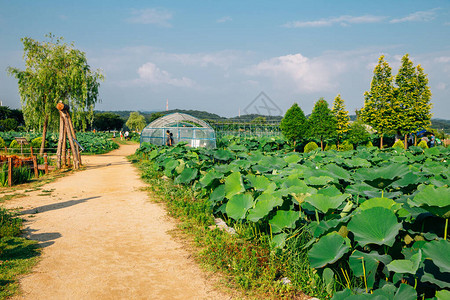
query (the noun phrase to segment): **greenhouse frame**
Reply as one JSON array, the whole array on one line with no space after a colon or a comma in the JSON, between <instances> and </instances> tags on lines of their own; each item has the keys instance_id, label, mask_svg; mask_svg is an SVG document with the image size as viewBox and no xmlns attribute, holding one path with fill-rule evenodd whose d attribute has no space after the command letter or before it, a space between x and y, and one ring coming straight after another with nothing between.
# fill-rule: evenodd
<instances>
[{"instance_id":1,"label":"greenhouse frame","mask_svg":"<svg viewBox=\"0 0 450 300\"><path fill-rule=\"evenodd\" d=\"M159 118L149 124L142 130L140 140L141 145L145 142L157 145L166 145L167 136L167 129L173 134L174 144L181 142L185 142L189 146L196 148L197 147L216 148L216 137L214 129L209 124L204 121L187 114L181 113L172 113Z\"/></svg>"}]
</instances>

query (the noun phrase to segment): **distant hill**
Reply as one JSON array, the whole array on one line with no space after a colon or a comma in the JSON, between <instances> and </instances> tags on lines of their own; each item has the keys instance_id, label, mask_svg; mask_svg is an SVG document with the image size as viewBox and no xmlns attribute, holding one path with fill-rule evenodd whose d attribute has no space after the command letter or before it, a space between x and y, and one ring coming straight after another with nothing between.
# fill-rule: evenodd
<instances>
[{"instance_id":1,"label":"distant hill","mask_svg":"<svg viewBox=\"0 0 450 300\"><path fill-rule=\"evenodd\" d=\"M442 130L447 134L450 134L450 120L438 119L432 119L431 122L432 123L431 128Z\"/></svg>"}]
</instances>

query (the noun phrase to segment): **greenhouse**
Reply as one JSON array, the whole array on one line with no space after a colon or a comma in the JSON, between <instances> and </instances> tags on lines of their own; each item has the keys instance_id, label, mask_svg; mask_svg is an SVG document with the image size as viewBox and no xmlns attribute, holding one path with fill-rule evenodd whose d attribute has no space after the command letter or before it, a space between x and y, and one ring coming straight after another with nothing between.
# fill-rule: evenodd
<instances>
[{"instance_id":1,"label":"greenhouse","mask_svg":"<svg viewBox=\"0 0 450 300\"><path fill-rule=\"evenodd\" d=\"M141 144L147 142L157 145L165 145L167 138L167 129L173 134L174 145L180 142L185 142L192 147L199 147L216 148L216 138L214 129L204 121L187 114L181 113L172 113L157 119L145 127L142 131L140 140Z\"/></svg>"}]
</instances>

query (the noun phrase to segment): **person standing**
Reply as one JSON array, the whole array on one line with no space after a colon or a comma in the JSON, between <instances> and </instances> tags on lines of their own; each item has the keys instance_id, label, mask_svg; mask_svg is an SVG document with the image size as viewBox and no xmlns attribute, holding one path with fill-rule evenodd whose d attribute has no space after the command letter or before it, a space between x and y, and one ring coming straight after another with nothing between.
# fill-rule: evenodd
<instances>
[{"instance_id":1,"label":"person standing","mask_svg":"<svg viewBox=\"0 0 450 300\"><path fill-rule=\"evenodd\" d=\"M430 147L434 147L435 146L435 142L436 140L434 134L431 134L430 139Z\"/></svg>"},{"instance_id":2,"label":"person standing","mask_svg":"<svg viewBox=\"0 0 450 300\"><path fill-rule=\"evenodd\" d=\"M172 146L173 144L173 135L168 129L166 132L166 145L168 146Z\"/></svg>"}]
</instances>

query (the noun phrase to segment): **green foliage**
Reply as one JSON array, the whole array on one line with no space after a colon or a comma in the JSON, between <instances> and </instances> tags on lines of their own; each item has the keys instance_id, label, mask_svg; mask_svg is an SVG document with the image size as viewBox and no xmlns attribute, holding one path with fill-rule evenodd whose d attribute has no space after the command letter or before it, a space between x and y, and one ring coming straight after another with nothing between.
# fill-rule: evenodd
<instances>
[{"instance_id":1,"label":"green foliage","mask_svg":"<svg viewBox=\"0 0 450 300\"><path fill-rule=\"evenodd\" d=\"M5 208L1 207L0 208L0 239L6 237L12 237L17 236L21 233L22 223L22 219L16 217L16 215L10 211Z\"/></svg>"},{"instance_id":2,"label":"green foliage","mask_svg":"<svg viewBox=\"0 0 450 300\"><path fill-rule=\"evenodd\" d=\"M354 147L352 143L351 143L347 140L345 141L339 145L338 150L341 151L349 151L354 149Z\"/></svg>"},{"instance_id":3,"label":"green foliage","mask_svg":"<svg viewBox=\"0 0 450 300\"><path fill-rule=\"evenodd\" d=\"M370 142L370 135L368 131L367 133L366 126L359 120L352 122L349 128L349 131L347 135L347 140L351 143L357 146L360 145L366 144L366 143Z\"/></svg>"},{"instance_id":4,"label":"green foliage","mask_svg":"<svg viewBox=\"0 0 450 300\"><path fill-rule=\"evenodd\" d=\"M419 129L428 127L430 125L431 113L431 102L430 104L431 93L428 86L428 80L420 65L415 69L407 53L402 58L402 64L395 79L397 85L396 96L392 104L395 112L392 119L392 122L396 131L404 135L413 132L417 132Z\"/></svg>"},{"instance_id":5,"label":"green foliage","mask_svg":"<svg viewBox=\"0 0 450 300\"><path fill-rule=\"evenodd\" d=\"M427 149L429 148L427 142L423 140L421 140L418 144L417 146L423 149Z\"/></svg>"},{"instance_id":6,"label":"green foliage","mask_svg":"<svg viewBox=\"0 0 450 300\"><path fill-rule=\"evenodd\" d=\"M333 150L337 150L337 148L335 144L327 144L324 150L326 151Z\"/></svg>"},{"instance_id":7,"label":"green foliage","mask_svg":"<svg viewBox=\"0 0 450 300\"><path fill-rule=\"evenodd\" d=\"M435 147L424 151L416 147L401 151L390 148L383 150L361 147L354 151L342 152L331 151L327 152L294 153L283 150L262 151L252 144L255 150L250 150L244 145L232 141L228 148L218 150L201 148L193 149L178 145L174 147L158 147L145 144L136 152L141 158L152 160L145 172L162 172L173 180L179 177L185 168L198 169L196 176L187 176L189 182L184 185L191 188L199 202L208 204L211 217L222 217L237 233L237 238L247 242L263 238L268 240L267 251L301 257L305 261L309 252L309 260L317 271L308 280L311 285L323 281L327 291L333 292L333 280L335 289L350 288L343 291L344 295L365 291L369 293L398 295L412 291L416 296L430 298L438 291L446 287L447 259L436 258L437 253L447 250L449 242L443 238L448 234L446 222L449 215L448 188L449 148ZM293 250L290 243L298 235L308 236L309 241ZM290 276L290 271L280 268L278 277ZM250 270L244 285L252 285L248 278L254 278ZM303 279L289 277L295 286ZM190 197L183 197L194 204ZM404 281L407 285L398 287ZM225 263L219 265L227 268Z\"/></svg>"},{"instance_id":8,"label":"green foliage","mask_svg":"<svg viewBox=\"0 0 450 300\"><path fill-rule=\"evenodd\" d=\"M366 143L366 147L373 147L373 145L371 141L368 141L367 145Z\"/></svg>"},{"instance_id":9,"label":"green foliage","mask_svg":"<svg viewBox=\"0 0 450 300\"><path fill-rule=\"evenodd\" d=\"M142 131L142 130L146 125L145 117L138 112L131 112L129 117L127 121L126 122L126 126L132 130L137 131Z\"/></svg>"},{"instance_id":10,"label":"green foliage","mask_svg":"<svg viewBox=\"0 0 450 300\"><path fill-rule=\"evenodd\" d=\"M292 142L298 141L302 139L305 135L306 131L306 124L307 122L304 113L297 103L294 103L286 112L280 124L280 128L282 132L286 139Z\"/></svg>"},{"instance_id":11,"label":"green foliage","mask_svg":"<svg viewBox=\"0 0 450 300\"><path fill-rule=\"evenodd\" d=\"M339 142L349 130L349 123L350 119L348 113L349 112L345 110L344 100L340 97L339 93L334 100L332 112L336 119L336 134Z\"/></svg>"},{"instance_id":12,"label":"green foliage","mask_svg":"<svg viewBox=\"0 0 450 300\"><path fill-rule=\"evenodd\" d=\"M304 153L308 153L315 150L320 147L314 142L309 142L309 143L305 145L304 149Z\"/></svg>"},{"instance_id":13,"label":"green foliage","mask_svg":"<svg viewBox=\"0 0 450 300\"><path fill-rule=\"evenodd\" d=\"M401 140L397 140L392 147L396 147L400 148L405 149L405 146L403 141Z\"/></svg>"},{"instance_id":14,"label":"green foliage","mask_svg":"<svg viewBox=\"0 0 450 300\"><path fill-rule=\"evenodd\" d=\"M93 125L97 130L102 131L118 130L122 129L123 126L125 122L118 114L108 112L105 112L101 113L96 113L94 116Z\"/></svg>"},{"instance_id":15,"label":"green foliage","mask_svg":"<svg viewBox=\"0 0 450 300\"><path fill-rule=\"evenodd\" d=\"M369 125L377 131L382 139L384 134L394 129L394 126L392 122L395 113L391 105L394 100L395 94L395 90L393 84L393 79L390 66L385 60L383 54L379 59L378 63L374 70L374 74L372 79L370 91L364 93L364 106L361 110L360 115L361 119L364 123ZM381 147L383 147L381 139Z\"/></svg>"},{"instance_id":16,"label":"green foliage","mask_svg":"<svg viewBox=\"0 0 450 300\"><path fill-rule=\"evenodd\" d=\"M73 44L64 43L62 38L56 38L50 34L46 36L50 41L40 42L27 37L21 39L24 47L25 70L9 67L7 72L17 79L25 122L28 128L39 130L43 127L45 132L47 124L52 128L57 129L59 118L59 114L55 107L59 100L70 106L71 116L75 126L81 125L83 129L87 127L87 121L92 121L94 105L98 100L99 81L104 78L99 71L91 71L84 52L75 49Z\"/></svg>"},{"instance_id":17,"label":"green foliage","mask_svg":"<svg viewBox=\"0 0 450 300\"><path fill-rule=\"evenodd\" d=\"M6 144L3 138L1 136L0 138L0 148L4 149L3 148L7 145Z\"/></svg>"},{"instance_id":18,"label":"green foliage","mask_svg":"<svg viewBox=\"0 0 450 300\"><path fill-rule=\"evenodd\" d=\"M308 120L308 134L310 137L320 139L321 143L321 148L323 151L323 140L331 137L335 134L336 130L336 119L331 111L328 107L328 103L321 97L316 103L310 116Z\"/></svg>"},{"instance_id":19,"label":"green foliage","mask_svg":"<svg viewBox=\"0 0 450 300\"><path fill-rule=\"evenodd\" d=\"M36 149L40 147L42 142L42 137L38 137L34 138L31 142L31 146ZM49 141L45 141L45 148L47 148L49 143L47 142Z\"/></svg>"}]
</instances>

